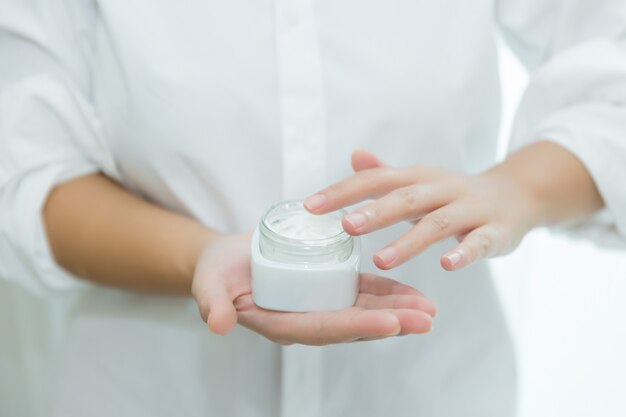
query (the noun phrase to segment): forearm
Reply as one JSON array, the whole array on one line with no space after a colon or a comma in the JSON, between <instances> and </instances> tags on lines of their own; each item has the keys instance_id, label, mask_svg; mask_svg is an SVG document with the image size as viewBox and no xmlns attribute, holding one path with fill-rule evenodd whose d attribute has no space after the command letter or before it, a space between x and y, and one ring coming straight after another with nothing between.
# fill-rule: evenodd
<instances>
[{"instance_id":1,"label":"forearm","mask_svg":"<svg viewBox=\"0 0 626 417\"><path fill-rule=\"evenodd\" d=\"M522 186L529 198L534 219L535 225L554 225L583 218L591 215L603 207L604 203L593 180L588 171L580 160L568 150L557 144L546 141L540 141L532 144L511 155L500 164L486 172L486 176L497 176L501 178L506 178Z\"/></svg>"},{"instance_id":2,"label":"forearm","mask_svg":"<svg viewBox=\"0 0 626 417\"><path fill-rule=\"evenodd\" d=\"M205 245L219 234L187 217L171 212L149 203L129 192L106 176L96 174L78 178L56 187L49 197L44 209L44 219L52 251L58 263L67 270L84 279L105 285L141 291L189 295L196 260Z\"/></svg>"}]
</instances>

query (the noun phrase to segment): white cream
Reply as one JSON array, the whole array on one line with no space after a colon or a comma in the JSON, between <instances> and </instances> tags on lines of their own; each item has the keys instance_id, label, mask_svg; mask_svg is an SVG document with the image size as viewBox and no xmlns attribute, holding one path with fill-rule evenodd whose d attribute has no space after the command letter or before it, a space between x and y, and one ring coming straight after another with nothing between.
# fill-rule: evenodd
<instances>
[{"instance_id":1,"label":"white cream","mask_svg":"<svg viewBox=\"0 0 626 417\"><path fill-rule=\"evenodd\" d=\"M314 215L307 213L299 213L276 222L271 225L272 230L282 236L293 239L302 240L316 240L329 238L338 235L343 229L338 217L333 215Z\"/></svg>"}]
</instances>

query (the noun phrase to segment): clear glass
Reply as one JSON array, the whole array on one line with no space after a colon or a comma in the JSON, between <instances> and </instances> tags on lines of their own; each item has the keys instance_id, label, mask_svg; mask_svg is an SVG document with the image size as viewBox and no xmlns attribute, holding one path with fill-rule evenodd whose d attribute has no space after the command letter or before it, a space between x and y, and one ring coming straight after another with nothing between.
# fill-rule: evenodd
<instances>
[{"instance_id":1,"label":"clear glass","mask_svg":"<svg viewBox=\"0 0 626 417\"><path fill-rule=\"evenodd\" d=\"M348 259L352 252L354 243L352 236L346 233L341 226L341 219L346 213L344 209L324 215L328 221L336 222L339 232L331 236L309 239L299 239L281 234L280 227L281 223L296 216L316 216L309 213L304 207L302 201L294 200L279 203L271 207L262 218L259 228L259 238L260 252L266 259L291 264L322 265L341 263Z\"/></svg>"}]
</instances>

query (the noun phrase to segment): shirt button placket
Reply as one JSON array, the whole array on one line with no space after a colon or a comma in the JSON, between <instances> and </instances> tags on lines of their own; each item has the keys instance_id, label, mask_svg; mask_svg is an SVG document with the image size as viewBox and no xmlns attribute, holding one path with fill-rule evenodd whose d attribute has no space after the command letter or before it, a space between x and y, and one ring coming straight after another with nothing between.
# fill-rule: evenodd
<instances>
[{"instance_id":1,"label":"shirt button placket","mask_svg":"<svg viewBox=\"0 0 626 417\"><path fill-rule=\"evenodd\" d=\"M301 197L326 185L326 142L323 103L323 88L316 21L315 0L276 0L276 50L281 102L283 190L283 198L288 199ZM282 417L319 417L321 398L322 348L297 345L282 348Z\"/></svg>"},{"instance_id":2,"label":"shirt button placket","mask_svg":"<svg viewBox=\"0 0 626 417\"><path fill-rule=\"evenodd\" d=\"M276 0L276 48L280 95L281 117L283 185L283 197L288 199L302 197L326 185L326 144L323 87L315 9L315 0Z\"/></svg>"}]
</instances>

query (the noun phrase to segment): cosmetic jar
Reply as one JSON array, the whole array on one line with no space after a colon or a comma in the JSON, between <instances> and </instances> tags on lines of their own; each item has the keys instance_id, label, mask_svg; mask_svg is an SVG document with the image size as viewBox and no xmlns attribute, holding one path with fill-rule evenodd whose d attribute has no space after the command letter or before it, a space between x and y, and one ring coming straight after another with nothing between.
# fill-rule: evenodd
<instances>
[{"instance_id":1,"label":"cosmetic jar","mask_svg":"<svg viewBox=\"0 0 626 417\"><path fill-rule=\"evenodd\" d=\"M341 219L346 213L342 210L322 215L313 215L304 208L302 201L285 201L272 206L262 218L253 235L251 251L252 295L255 304L265 309L293 312L330 311L352 307L358 294L359 280L360 246L359 239L346 233L341 224Z\"/></svg>"}]
</instances>

